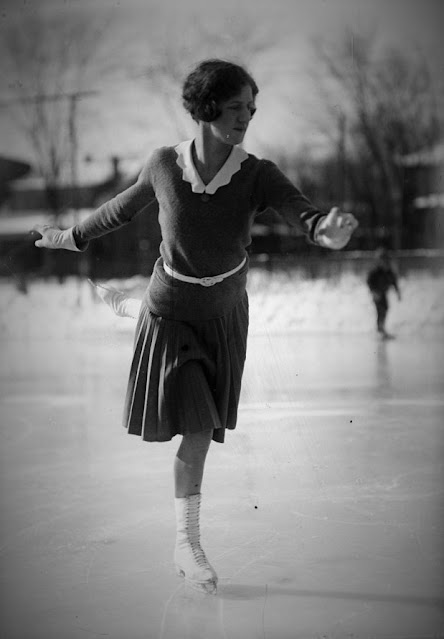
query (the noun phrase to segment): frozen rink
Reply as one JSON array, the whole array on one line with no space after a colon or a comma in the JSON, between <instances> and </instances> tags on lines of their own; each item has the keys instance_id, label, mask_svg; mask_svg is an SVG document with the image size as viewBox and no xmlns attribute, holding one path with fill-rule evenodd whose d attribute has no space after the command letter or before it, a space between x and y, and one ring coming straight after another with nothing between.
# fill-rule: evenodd
<instances>
[{"instance_id":1,"label":"frozen rink","mask_svg":"<svg viewBox=\"0 0 444 639\"><path fill-rule=\"evenodd\" d=\"M119 423L131 351L131 331L110 325L105 330L53 331L57 338L51 342L47 331L22 340L12 334L2 341L1 378L1 418L2 524L1 529L2 639L282 639L435 639L444 637L444 348L440 335L401 335L395 340L378 344L373 334L251 334L238 427L222 444L211 445L203 488L202 543L221 580L216 598L188 591L173 571L174 526L172 464L179 441L151 445L127 434Z\"/></svg>"}]
</instances>

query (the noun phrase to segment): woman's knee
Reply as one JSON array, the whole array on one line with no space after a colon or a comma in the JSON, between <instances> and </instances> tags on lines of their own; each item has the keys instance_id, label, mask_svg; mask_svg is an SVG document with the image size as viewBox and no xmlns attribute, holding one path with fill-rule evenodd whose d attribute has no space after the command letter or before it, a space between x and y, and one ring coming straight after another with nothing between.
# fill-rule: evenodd
<instances>
[{"instance_id":1,"label":"woman's knee","mask_svg":"<svg viewBox=\"0 0 444 639\"><path fill-rule=\"evenodd\" d=\"M177 456L184 461L200 460L205 459L212 440L212 430L202 432L184 435L178 451Z\"/></svg>"}]
</instances>

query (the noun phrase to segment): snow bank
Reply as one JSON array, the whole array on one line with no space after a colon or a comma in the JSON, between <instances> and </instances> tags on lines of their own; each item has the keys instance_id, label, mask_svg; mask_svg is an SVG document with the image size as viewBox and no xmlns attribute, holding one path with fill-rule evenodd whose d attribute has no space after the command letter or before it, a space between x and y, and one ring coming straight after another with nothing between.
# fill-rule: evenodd
<instances>
[{"instance_id":1,"label":"snow bank","mask_svg":"<svg viewBox=\"0 0 444 639\"><path fill-rule=\"evenodd\" d=\"M374 309L364 282L357 275L345 274L338 280L305 280L285 272L270 273L262 270L251 270L249 278L251 334L270 333L315 332L365 333L374 331ZM75 335L103 335L116 331L133 333L134 320L116 317L96 296L87 282L70 278L61 285L56 281L31 281L27 295L18 291L12 280L3 280L0 284L1 301L0 316L0 329L2 338L65 338ZM442 331L444 327L444 290L442 278L426 274L416 273L400 280L403 299L399 302L395 294L391 294L387 328L397 333L414 334L425 330ZM140 298L147 284L147 278L136 277L124 280L110 280L106 283Z\"/></svg>"}]
</instances>

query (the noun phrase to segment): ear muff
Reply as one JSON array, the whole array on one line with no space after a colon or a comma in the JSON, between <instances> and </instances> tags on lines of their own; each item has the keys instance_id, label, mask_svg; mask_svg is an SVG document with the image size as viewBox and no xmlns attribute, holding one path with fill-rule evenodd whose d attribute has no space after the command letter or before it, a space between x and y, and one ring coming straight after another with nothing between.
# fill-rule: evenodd
<instances>
[{"instance_id":1,"label":"ear muff","mask_svg":"<svg viewBox=\"0 0 444 639\"><path fill-rule=\"evenodd\" d=\"M203 121L210 122L214 120L218 117L220 113L215 100L211 100L202 108Z\"/></svg>"}]
</instances>

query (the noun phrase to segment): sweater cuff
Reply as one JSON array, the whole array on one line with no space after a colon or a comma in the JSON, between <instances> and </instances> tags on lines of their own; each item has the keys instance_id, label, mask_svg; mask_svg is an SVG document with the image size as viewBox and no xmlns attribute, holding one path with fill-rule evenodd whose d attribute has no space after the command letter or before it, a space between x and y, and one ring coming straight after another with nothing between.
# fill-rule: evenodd
<instances>
[{"instance_id":1,"label":"sweater cuff","mask_svg":"<svg viewBox=\"0 0 444 639\"><path fill-rule=\"evenodd\" d=\"M85 252L89 245L89 241L81 240L78 233L76 231L76 227L71 227L69 230L73 246L73 250L80 252Z\"/></svg>"},{"instance_id":2,"label":"sweater cuff","mask_svg":"<svg viewBox=\"0 0 444 639\"><path fill-rule=\"evenodd\" d=\"M322 235L318 236L318 232L322 223L325 219L327 216L327 214L323 214L318 220L315 225L313 232L312 239L313 237L313 243L317 245L325 248L326 246L324 242L323 241Z\"/></svg>"}]
</instances>

